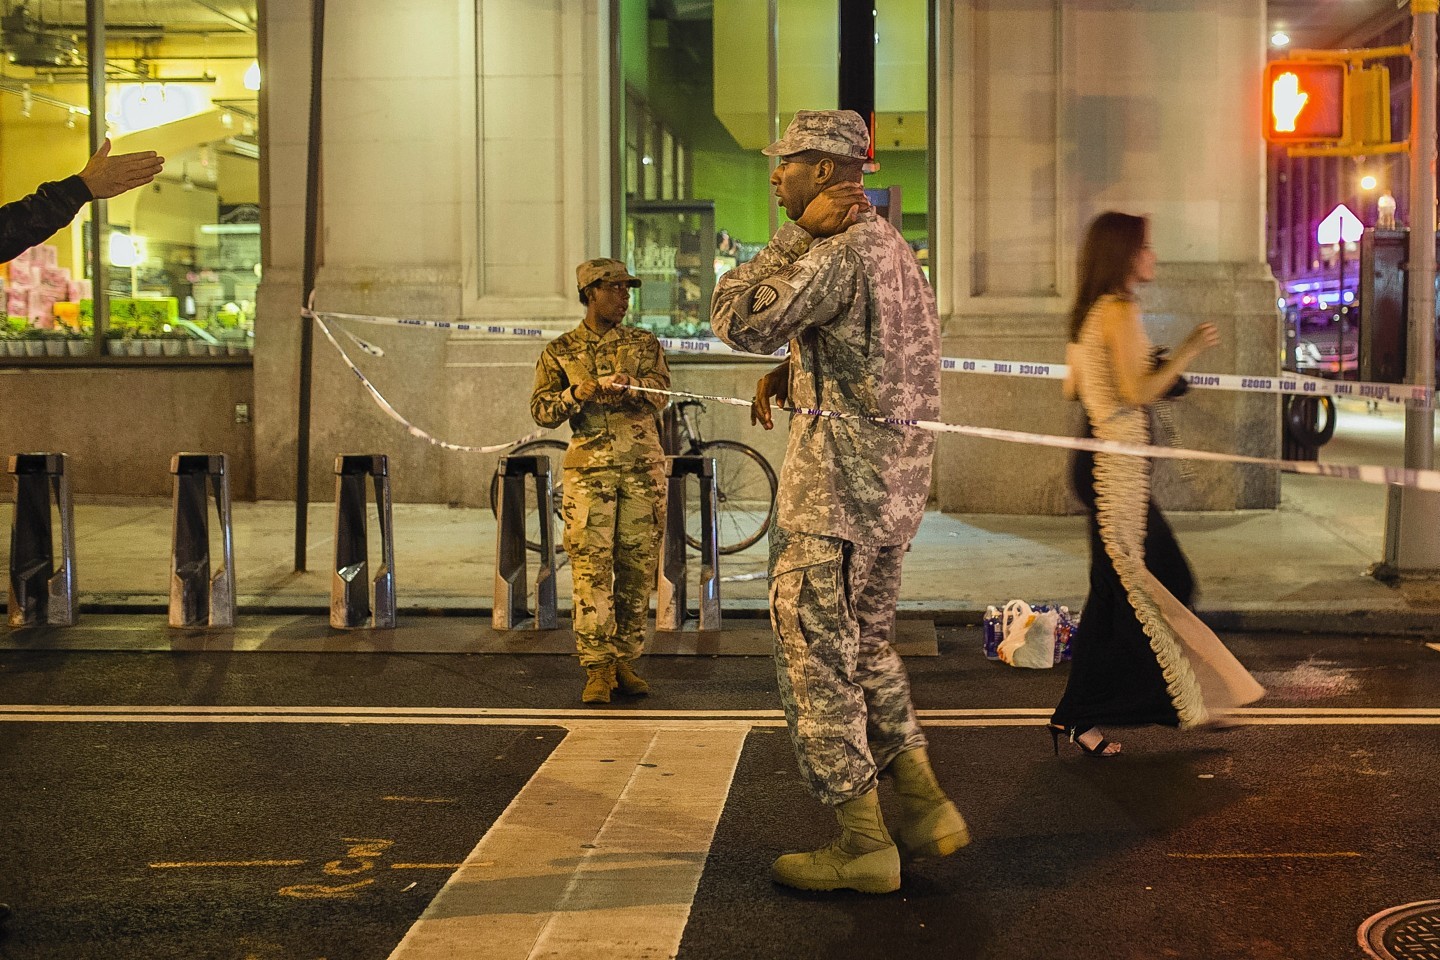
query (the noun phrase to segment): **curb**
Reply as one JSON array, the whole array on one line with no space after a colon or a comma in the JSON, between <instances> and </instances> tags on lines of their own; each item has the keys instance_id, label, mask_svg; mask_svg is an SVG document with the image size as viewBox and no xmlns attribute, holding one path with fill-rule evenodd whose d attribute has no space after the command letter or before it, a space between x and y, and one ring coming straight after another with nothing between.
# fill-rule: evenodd
<instances>
[{"instance_id":1,"label":"curb","mask_svg":"<svg viewBox=\"0 0 1440 960\"><path fill-rule=\"evenodd\" d=\"M1363 608L1336 604L1328 606L1290 601L1270 604L1240 603L1224 606L1200 605L1196 613L1211 629L1221 633L1309 633L1356 636L1374 635L1440 638L1440 607ZM900 602L898 614L903 619L927 619L942 627L979 627L988 605L954 601L912 600ZM254 595L237 597L237 616L288 616L329 618L328 597L279 597ZM168 615L168 598L160 595L114 594L86 596L79 605L81 614ZM397 614L409 617L490 617L489 598L436 596L399 604ZM748 621L769 619L768 602L761 599L735 599L724 603L723 616L728 619ZM571 612L566 605L557 611L564 618ZM1069 606L1079 608L1080 600L1071 600Z\"/></svg>"}]
</instances>

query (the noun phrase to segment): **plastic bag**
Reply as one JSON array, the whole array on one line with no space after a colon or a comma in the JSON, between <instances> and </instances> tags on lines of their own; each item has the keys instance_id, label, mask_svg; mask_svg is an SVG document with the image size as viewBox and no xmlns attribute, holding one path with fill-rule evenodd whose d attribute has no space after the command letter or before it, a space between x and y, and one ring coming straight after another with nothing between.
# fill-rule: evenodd
<instances>
[{"instance_id":1,"label":"plastic bag","mask_svg":"<svg viewBox=\"0 0 1440 960\"><path fill-rule=\"evenodd\" d=\"M1048 603L1031 605L1019 599L1010 601L1002 610L989 606L982 622L983 648L986 658L1032 668L1047 668L1055 663L1067 661L1071 658L1070 642L1080 619L1065 606ZM1050 657L1047 663L1044 651L1047 636L1049 640Z\"/></svg>"}]
</instances>

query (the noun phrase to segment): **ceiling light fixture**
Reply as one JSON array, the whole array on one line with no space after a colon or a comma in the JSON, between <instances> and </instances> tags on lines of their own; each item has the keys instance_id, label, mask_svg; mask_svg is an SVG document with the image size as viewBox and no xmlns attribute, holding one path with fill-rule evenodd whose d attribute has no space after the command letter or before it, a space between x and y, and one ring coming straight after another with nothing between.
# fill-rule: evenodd
<instances>
[{"instance_id":1,"label":"ceiling light fixture","mask_svg":"<svg viewBox=\"0 0 1440 960\"><path fill-rule=\"evenodd\" d=\"M1290 36L1282 31L1278 30L1272 34L1270 41L1271 45L1278 48L1287 46L1290 42Z\"/></svg>"}]
</instances>

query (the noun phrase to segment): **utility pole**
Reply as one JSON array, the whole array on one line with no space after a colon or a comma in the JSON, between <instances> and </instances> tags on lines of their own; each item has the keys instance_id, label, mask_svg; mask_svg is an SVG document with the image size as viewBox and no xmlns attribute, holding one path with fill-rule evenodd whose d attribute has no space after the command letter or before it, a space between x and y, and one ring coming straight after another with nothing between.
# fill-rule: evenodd
<instances>
[{"instance_id":1,"label":"utility pole","mask_svg":"<svg viewBox=\"0 0 1440 960\"><path fill-rule=\"evenodd\" d=\"M874 0L843 0L840 4L839 35L840 48L838 86L838 104L841 109L853 110L861 116L871 134L870 161L874 159L874 136L876 81L876 5Z\"/></svg>"},{"instance_id":2,"label":"utility pole","mask_svg":"<svg viewBox=\"0 0 1440 960\"><path fill-rule=\"evenodd\" d=\"M1409 153L1411 193L1409 241L1407 380L1411 383L1435 388L1436 164L1436 85L1437 71L1436 26L1440 0L1410 0L1413 23L1412 53L1412 116ZM1381 570L1391 575L1440 574L1440 494L1392 485L1387 504L1385 554ZM1434 467L1434 404L1406 408L1404 465L1415 470Z\"/></svg>"},{"instance_id":3,"label":"utility pole","mask_svg":"<svg viewBox=\"0 0 1440 960\"><path fill-rule=\"evenodd\" d=\"M322 135L322 103L325 0L312 0L311 49L311 76L302 288L302 309L310 310L316 281L319 238L318 229ZM301 333L298 383L294 571L306 572L307 553L313 349L313 320L304 317L301 321Z\"/></svg>"}]
</instances>

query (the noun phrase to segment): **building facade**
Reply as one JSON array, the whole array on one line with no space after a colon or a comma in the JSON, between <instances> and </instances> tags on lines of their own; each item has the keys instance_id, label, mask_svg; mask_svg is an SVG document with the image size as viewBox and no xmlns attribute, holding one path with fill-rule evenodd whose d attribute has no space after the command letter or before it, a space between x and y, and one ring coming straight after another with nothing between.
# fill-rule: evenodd
<instances>
[{"instance_id":1,"label":"building facade","mask_svg":"<svg viewBox=\"0 0 1440 960\"><path fill-rule=\"evenodd\" d=\"M580 321L572 268L591 255L642 256L633 214L639 200L713 202L716 226L764 242L765 210L743 205L768 194L767 170L741 128L757 94L751 82L766 59L741 57L767 4L750 0L649 3L624 0L435 0L406 6L355 0L329 5L324 38L317 306L321 311L564 329ZM1256 125L1266 41L1263 0L1113 4L1070 0L877 3L881 50L888 36L908 36L890 86L876 85L881 171L868 185L905 182L903 215L895 218L925 258L942 307L944 356L1062 363L1078 238L1092 215L1114 208L1149 216L1161 271L1144 299L1154 339L1174 343L1202 320L1220 326L1223 346L1202 358L1201 370L1270 374L1279 367L1280 324L1265 242L1265 150ZM294 496L299 397L312 21L308 2L269 0L260 9L262 274L255 313L253 369L162 372L183 377L201 437L183 436L158 413L143 426L156 447L252 445L246 490L265 500ZM532 340L346 323L384 356L349 351L395 408L434 437L473 446L532 433L526 402L539 344ZM314 338L310 490L327 498L335 454L387 452L398 500L483 504L495 457L446 451L409 434L378 408L324 337ZM944 511L1020 513L1071 512L1063 453L946 435L937 458L934 503ZM1061 399L1058 382L955 373L943 377L945 420L1067 435L1078 430L1078 406ZM1186 445L1272 457L1279 452L1279 405L1274 397L1208 392L1185 399L1178 421ZM1194 485L1161 479L1163 501L1176 508L1232 509L1275 506L1275 474L1202 465ZM694 356L674 362L676 389L749 397L764 363ZM781 126L796 106L833 107L831 87L796 86L812 67L789 68L780 42L775 73ZM688 104L666 72L710 37L711 104ZM779 463L784 439L750 427L742 409L710 409L709 434L744 438ZM65 389L60 370L0 377L5 399L55 403ZM125 446L124 429L109 436L22 432L5 426L11 446ZM81 492L159 492L136 481L137 468L86 480ZM146 390L132 370L104 370L93 386L115 393ZM253 425L233 425L234 402L249 388ZM914 27L919 18L924 84L914 85ZM781 19L800 15L808 0L780 0ZM719 122L699 130L684 117L692 107ZM623 119L647 109L655 121L641 129Z\"/></svg>"}]
</instances>

